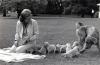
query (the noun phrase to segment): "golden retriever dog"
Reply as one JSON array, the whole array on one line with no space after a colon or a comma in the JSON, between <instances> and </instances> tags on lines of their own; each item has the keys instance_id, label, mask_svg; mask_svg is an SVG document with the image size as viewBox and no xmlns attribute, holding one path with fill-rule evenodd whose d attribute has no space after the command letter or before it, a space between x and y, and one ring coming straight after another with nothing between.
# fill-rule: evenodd
<instances>
[{"instance_id":1,"label":"golden retriever dog","mask_svg":"<svg viewBox=\"0 0 100 65\"><path fill-rule=\"evenodd\" d=\"M80 54L79 51L79 44L76 40L71 47L71 44L67 44L66 53L61 54L65 57L68 57L73 58L74 56L78 56Z\"/></svg>"},{"instance_id":2,"label":"golden retriever dog","mask_svg":"<svg viewBox=\"0 0 100 65\"><path fill-rule=\"evenodd\" d=\"M49 42L44 42L44 46L42 47L41 51L45 50L47 54L51 53L55 53L56 49L56 46L53 44L47 43Z\"/></svg>"},{"instance_id":3,"label":"golden retriever dog","mask_svg":"<svg viewBox=\"0 0 100 65\"><path fill-rule=\"evenodd\" d=\"M36 46L38 45L34 46L26 50L26 53L36 54L40 54L39 50L41 49L41 46Z\"/></svg>"},{"instance_id":4,"label":"golden retriever dog","mask_svg":"<svg viewBox=\"0 0 100 65\"><path fill-rule=\"evenodd\" d=\"M66 52L67 44L61 45L62 44L57 44L56 47L59 48L59 52L62 53Z\"/></svg>"},{"instance_id":5,"label":"golden retriever dog","mask_svg":"<svg viewBox=\"0 0 100 65\"><path fill-rule=\"evenodd\" d=\"M39 51L40 54L46 54L47 52L47 50L43 45Z\"/></svg>"}]
</instances>

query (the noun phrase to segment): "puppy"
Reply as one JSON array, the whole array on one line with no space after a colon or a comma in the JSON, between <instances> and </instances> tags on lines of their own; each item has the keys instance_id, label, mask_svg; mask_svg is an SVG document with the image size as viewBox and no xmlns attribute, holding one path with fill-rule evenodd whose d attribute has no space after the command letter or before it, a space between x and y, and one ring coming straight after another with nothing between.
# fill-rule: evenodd
<instances>
[{"instance_id":1,"label":"puppy","mask_svg":"<svg viewBox=\"0 0 100 65\"><path fill-rule=\"evenodd\" d=\"M65 57L68 57L73 58L74 56L78 56L80 54L79 51L79 44L78 46L79 43L75 41L72 46L69 44L68 45L66 49L66 53L61 54Z\"/></svg>"},{"instance_id":2,"label":"puppy","mask_svg":"<svg viewBox=\"0 0 100 65\"><path fill-rule=\"evenodd\" d=\"M79 46L81 44L77 41L75 41L74 43L73 41L72 48L76 46Z\"/></svg>"},{"instance_id":3,"label":"puppy","mask_svg":"<svg viewBox=\"0 0 100 65\"><path fill-rule=\"evenodd\" d=\"M37 54L39 54L39 50L41 49L41 46L35 46L33 47L32 47L26 50L26 53Z\"/></svg>"},{"instance_id":4,"label":"puppy","mask_svg":"<svg viewBox=\"0 0 100 65\"><path fill-rule=\"evenodd\" d=\"M56 49L56 46L54 44L50 44L47 42L43 43L46 44L44 45L48 47L47 48L48 53L52 53L51 52L55 53Z\"/></svg>"},{"instance_id":5,"label":"puppy","mask_svg":"<svg viewBox=\"0 0 100 65\"><path fill-rule=\"evenodd\" d=\"M51 53L55 53L56 49L56 46L53 44L47 43L49 42L44 42L44 44L40 51L42 51L47 54Z\"/></svg>"},{"instance_id":6,"label":"puppy","mask_svg":"<svg viewBox=\"0 0 100 65\"><path fill-rule=\"evenodd\" d=\"M47 50L43 45L39 51L40 54L44 54L43 55L47 53Z\"/></svg>"},{"instance_id":7,"label":"puppy","mask_svg":"<svg viewBox=\"0 0 100 65\"><path fill-rule=\"evenodd\" d=\"M66 52L66 50L67 44L63 45L57 44L56 47L59 48L59 52L62 53Z\"/></svg>"},{"instance_id":8,"label":"puppy","mask_svg":"<svg viewBox=\"0 0 100 65\"><path fill-rule=\"evenodd\" d=\"M66 53L70 50L72 49L71 45L72 44L68 43L66 45Z\"/></svg>"}]
</instances>

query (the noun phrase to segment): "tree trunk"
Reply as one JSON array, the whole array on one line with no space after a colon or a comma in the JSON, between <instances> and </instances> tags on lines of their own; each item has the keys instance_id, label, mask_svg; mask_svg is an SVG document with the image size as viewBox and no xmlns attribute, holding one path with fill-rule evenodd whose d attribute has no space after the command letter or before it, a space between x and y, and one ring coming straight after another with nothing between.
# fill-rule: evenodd
<instances>
[{"instance_id":1,"label":"tree trunk","mask_svg":"<svg viewBox=\"0 0 100 65\"><path fill-rule=\"evenodd\" d=\"M6 17L6 10L7 9L3 8L3 17Z\"/></svg>"}]
</instances>

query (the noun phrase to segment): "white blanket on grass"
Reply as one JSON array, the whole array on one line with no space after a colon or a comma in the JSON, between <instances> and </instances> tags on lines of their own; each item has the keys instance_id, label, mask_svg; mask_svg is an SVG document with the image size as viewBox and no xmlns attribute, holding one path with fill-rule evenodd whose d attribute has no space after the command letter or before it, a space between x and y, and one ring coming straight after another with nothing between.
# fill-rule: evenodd
<instances>
[{"instance_id":1,"label":"white blanket on grass","mask_svg":"<svg viewBox=\"0 0 100 65\"><path fill-rule=\"evenodd\" d=\"M7 50L1 49L0 50L0 60L7 62L20 62L25 61L31 59L43 59L47 56L43 55L36 55L25 53L10 53L5 51Z\"/></svg>"}]
</instances>

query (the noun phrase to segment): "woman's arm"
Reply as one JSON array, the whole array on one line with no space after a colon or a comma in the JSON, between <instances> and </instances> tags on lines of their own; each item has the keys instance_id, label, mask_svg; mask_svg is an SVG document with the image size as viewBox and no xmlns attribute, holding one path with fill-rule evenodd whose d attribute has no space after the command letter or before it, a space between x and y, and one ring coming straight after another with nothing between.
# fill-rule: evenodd
<instances>
[{"instance_id":1,"label":"woman's arm","mask_svg":"<svg viewBox=\"0 0 100 65\"><path fill-rule=\"evenodd\" d=\"M18 46L18 42L20 37L19 31L20 33L20 21L18 21L16 25L16 31L14 44L16 46Z\"/></svg>"},{"instance_id":2,"label":"woman's arm","mask_svg":"<svg viewBox=\"0 0 100 65\"><path fill-rule=\"evenodd\" d=\"M27 36L19 40L19 44L23 45L28 43L26 42L29 42L29 38L31 37Z\"/></svg>"},{"instance_id":3,"label":"woman's arm","mask_svg":"<svg viewBox=\"0 0 100 65\"><path fill-rule=\"evenodd\" d=\"M84 43L82 49L78 52L83 53L84 53L86 49L87 45L87 43Z\"/></svg>"},{"instance_id":4,"label":"woman's arm","mask_svg":"<svg viewBox=\"0 0 100 65\"><path fill-rule=\"evenodd\" d=\"M39 34L39 30L37 21L33 21L33 34L29 39L30 41L35 40L38 38Z\"/></svg>"},{"instance_id":5,"label":"woman's arm","mask_svg":"<svg viewBox=\"0 0 100 65\"><path fill-rule=\"evenodd\" d=\"M14 43L8 52L12 52L16 50L16 47L18 47L18 41L20 36L19 35L19 31L20 27L19 20L16 25L16 30Z\"/></svg>"},{"instance_id":6,"label":"woman's arm","mask_svg":"<svg viewBox=\"0 0 100 65\"><path fill-rule=\"evenodd\" d=\"M78 39L79 43L81 41L80 30L78 29L76 29L76 35Z\"/></svg>"}]
</instances>

